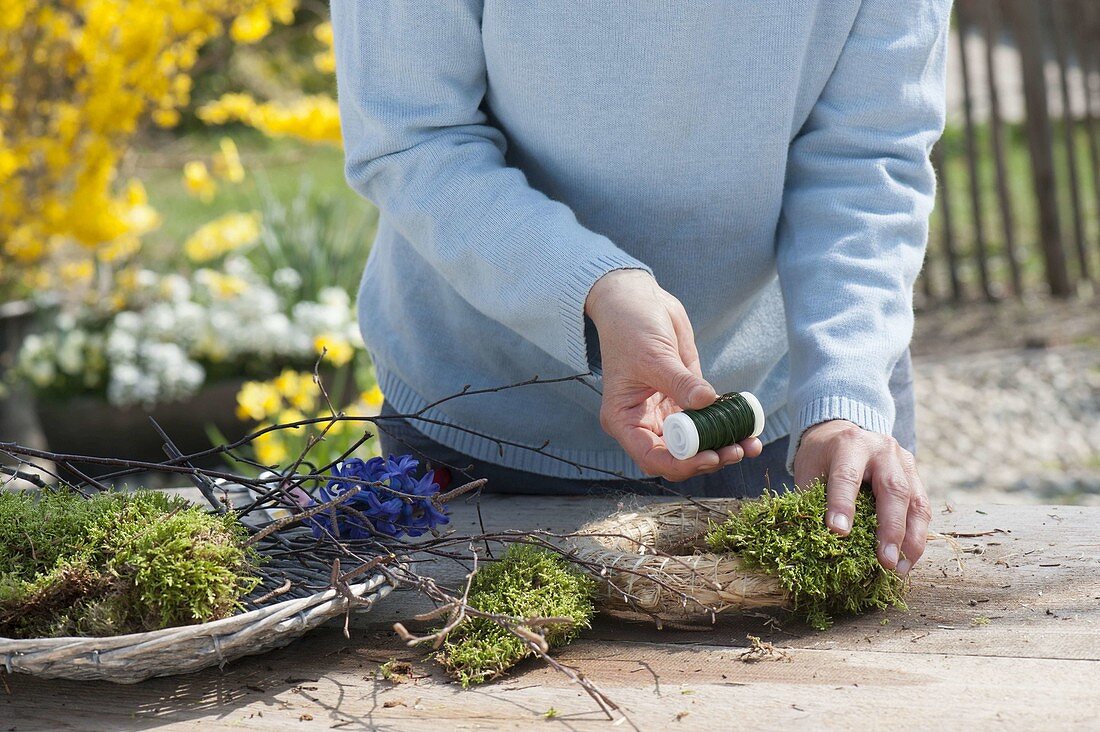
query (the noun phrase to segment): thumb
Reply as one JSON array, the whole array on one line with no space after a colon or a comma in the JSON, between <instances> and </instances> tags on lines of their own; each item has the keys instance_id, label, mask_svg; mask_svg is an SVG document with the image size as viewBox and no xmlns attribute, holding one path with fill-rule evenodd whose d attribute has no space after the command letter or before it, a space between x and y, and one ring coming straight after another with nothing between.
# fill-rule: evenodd
<instances>
[{"instance_id":1,"label":"thumb","mask_svg":"<svg viewBox=\"0 0 1100 732\"><path fill-rule=\"evenodd\" d=\"M652 373L652 382L650 386L670 397L678 405L684 409L700 409L713 403L717 397L715 389L705 380L688 369L678 357L672 356L659 360Z\"/></svg>"}]
</instances>

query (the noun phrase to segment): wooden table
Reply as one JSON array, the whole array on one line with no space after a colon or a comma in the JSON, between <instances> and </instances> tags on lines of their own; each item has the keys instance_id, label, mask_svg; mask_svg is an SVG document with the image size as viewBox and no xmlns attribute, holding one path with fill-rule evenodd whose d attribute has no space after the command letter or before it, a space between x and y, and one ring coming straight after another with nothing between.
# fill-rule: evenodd
<instances>
[{"instance_id":1,"label":"wooden table","mask_svg":"<svg viewBox=\"0 0 1100 732\"><path fill-rule=\"evenodd\" d=\"M704 632L672 631L603 619L558 657L583 671L626 711L637 729L832 728L1024 728L1100 730L1100 509L1062 506L958 506L935 517L934 531L985 535L957 539L961 553L935 540L915 571L909 611L880 612L841 621L825 633L785 620L780 628L757 617L729 619ZM560 675L532 661L502 681L466 692L449 682L418 652L399 644L387 627L425 607L416 595L400 591L359 620L348 641L338 629L321 631L283 650L189 676L152 680L135 686L38 680L30 677L0 675L0 729L190 729L201 721L202 729L390 729L397 730L512 729L543 725L548 729L601 729L609 726L587 695ZM498 497L481 501L488 528L574 529L588 519L616 509L613 500ZM790 660L742 661L749 633L774 643ZM380 664L390 658L413 661L415 680L394 684L377 677ZM454 526L465 533L476 533L475 513L469 505L456 508ZM464 570L453 563L429 571L442 580L457 582Z\"/></svg>"}]
</instances>

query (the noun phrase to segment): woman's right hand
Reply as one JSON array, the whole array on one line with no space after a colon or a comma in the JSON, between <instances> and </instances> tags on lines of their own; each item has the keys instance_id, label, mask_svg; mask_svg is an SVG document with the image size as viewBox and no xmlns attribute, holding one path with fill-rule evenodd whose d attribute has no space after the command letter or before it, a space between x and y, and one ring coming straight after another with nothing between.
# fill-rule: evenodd
<instances>
[{"instance_id":1,"label":"woman's right hand","mask_svg":"<svg viewBox=\"0 0 1100 732\"><path fill-rule=\"evenodd\" d=\"M685 309L675 297L662 289L651 275L642 270L615 270L602 276L589 291L584 310L593 321L599 334L603 376L603 393L600 417L602 428L617 441L645 473L675 481L717 471L723 467L760 454L763 444L755 437L715 451L703 451L688 460L676 460L664 445L661 428L665 417L681 409L698 409L710 405L717 397L715 389L702 378L694 334Z\"/></svg>"}]
</instances>

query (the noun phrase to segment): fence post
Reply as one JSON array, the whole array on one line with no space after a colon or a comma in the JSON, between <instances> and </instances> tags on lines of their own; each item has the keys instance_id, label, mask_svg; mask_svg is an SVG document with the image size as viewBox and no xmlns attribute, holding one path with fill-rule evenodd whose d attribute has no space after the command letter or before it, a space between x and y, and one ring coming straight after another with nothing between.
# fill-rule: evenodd
<instances>
[{"instance_id":1,"label":"fence post","mask_svg":"<svg viewBox=\"0 0 1100 732\"><path fill-rule=\"evenodd\" d=\"M1091 75L1094 70L1100 71L1094 64L1097 58L1097 46L1100 42L1097 21L1100 16L1096 11L1095 0L1078 1L1074 3L1073 12L1080 22L1074 23L1076 32L1071 38L1075 43L1075 50L1082 72L1082 81L1085 109L1084 119L1086 140L1091 162L1091 174L1095 197L1095 213L1100 220L1100 144L1097 139L1097 131L1094 114L1094 99ZM1097 239L1097 252L1100 253L1100 235Z\"/></svg>"},{"instance_id":2,"label":"fence post","mask_svg":"<svg viewBox=\"0 0 1100 732\"><path fill-rule=\"evenodd\" d=\"M1018 298L1024 294L1019 257L1017 250L1015 220L1010 189L1008 185L1008 176L997 68L994 53L999 40L1002 19L1000 15L997 0L987 0L983 17L986 68L989 97L991 138L994 157L997 190L1006 255L1012 282L1013 294Z\"/></svg>"},{"instance_id":3,"label":"fence post","mask_svg":"<svg viewBox=\"0 0 1100 732\"><path fill-rule=\"evenodd\" d=\"M1071 106L1070 91L1067 72L1069 60L1066 50L1066 39L1069 33L1062 6L1062 0L1051 0L1045 4L1051 24L1053 46L1055 51L1059 74L1060 97L1062 104L1062 126L1063 144L1066 152L1069 189L1073 219L1072 224L1081 277L1086 280L1091 280L1088 254L1084 230L1084 222L1085 214L1082 206L1076 152L1077 148L1075 136L1076 124Z\"/></svg>"},{"instance_id":4,"label":"fence post","mask_svg":"<svg viewBox=\"0 0 1100 732\"><path fill-rule=\"evenodd\" d=\"M1073 294L1066 264L1057 204L1056 179L1053 159L1052 138L1047 100L1047 88L1044 72L1044 62L1040 28L1041 24L1040 3L1035 0L1005 0L1005 6L1021 56L1029 146L1033 183L1039 208L1041 247L1043 253L1047 282L1052 296L1065 298Z\"/></svg>"},{"instance_id":5,"label":"fence post","mask_svg":"<svg viewBox=\"0 0 1100 732\"><path fill-rule=\"evenodd\" d=\"M970 25L962 3L957 3L956 8L956 32L959 48L959 60L963 90L963 104L969 185L977 263L982 294L987 301L994 300L990 279L979 168L979 154L973 117L971 79L966 50L966 38Z\"/></svg>"},{"instance_id":6,"label":"fence post","mask_svg":"<svg viewBox=\"0 0 1100 732\"><path fill-rule=\"evenodd\" d=\"M943 143L939 142L932 148L931 159L937 177L939 197L938 206L942 221L942 242L948 270L952 301L959 304L963 299L964 295L958 269L958 259L955 247L953 218L950 197L949 179L944 162Z\"/></svg>"}]
</instances>

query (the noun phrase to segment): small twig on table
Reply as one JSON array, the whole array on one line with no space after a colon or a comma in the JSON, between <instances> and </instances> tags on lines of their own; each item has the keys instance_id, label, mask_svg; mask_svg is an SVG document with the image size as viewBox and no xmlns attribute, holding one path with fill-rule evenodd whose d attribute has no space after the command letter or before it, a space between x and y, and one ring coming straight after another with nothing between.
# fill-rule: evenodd
<instances>
[{"instance_id":1,"label":"small twig on table","mask_svg":"<svg viewBox=\"0 0 1100 732\"><path fill-rule=\"evenodd\" d=\"M969 532L945 532L942 536L956 538L975 538L1000 534L1008 534L1012 532L1005 529L995 528L987 531Z\"/></svg>"},{"instance_id":2,"label":"small twig on table","mask_svg":"<svg viewBox=\"0 0 1100 732\"><path fill-rule=\"evenodd\" d=\"M293 584L290 579L285 579L283 585L251 601L256 606L260 606L274 598L286 593L292 588Z\"/></svg>"}]
</instances>

